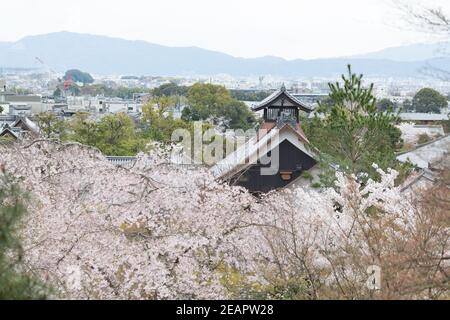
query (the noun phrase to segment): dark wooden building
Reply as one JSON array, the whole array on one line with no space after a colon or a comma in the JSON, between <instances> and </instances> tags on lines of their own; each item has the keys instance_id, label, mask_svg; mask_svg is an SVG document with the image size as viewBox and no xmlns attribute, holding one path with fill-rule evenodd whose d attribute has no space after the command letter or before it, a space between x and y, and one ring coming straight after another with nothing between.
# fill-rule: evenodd
<instances>
[{"instance_id":1,"label":"dark wooden building","mask_svg":"<svg viewBox=\"0 0 450 320\"><path fill-rule=\"evenodd\" d=\"M300 120L300 112L311 113L312 109L288 93L284 86L252 109L256 112L263 112L264 121L257 135L225 159L217 164L213 169L214 174L221 179L227 181L231 184L242 186L255 193L265 193L286 187L294 182L305 172L316 166L315 154L308 149L309 142L301 127Z\"/></svg>"}]
</instances>

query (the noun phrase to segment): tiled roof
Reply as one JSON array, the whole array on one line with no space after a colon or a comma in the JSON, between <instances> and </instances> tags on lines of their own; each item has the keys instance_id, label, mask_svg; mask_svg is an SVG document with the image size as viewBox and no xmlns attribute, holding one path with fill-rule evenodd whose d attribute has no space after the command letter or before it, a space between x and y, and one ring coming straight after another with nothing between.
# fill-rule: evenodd
<instances>
[{"instance_id":1,"label":"tiled roof","mask_svg":"<svg viewBox=\"0 0 450 320\"><path fill-rule=\"evenodd\" d=\"M285 95L287 99L291 100L293 103L303 110L307 112L312 112L313 110L312 108L299 100L289 93L284 86L279 90L275 92L265 99L259 103L255 105L252 109L254 111L258 111L263 109L269 106L273 103L279 98L283 95Z\"/></svg>"},{"instance_id":2,"label":"tiled roof","mask_svg":"<svg viewBox=\"0 0 450 320\"><path fill-rule=\"evenodd\" d=\"M16 127L20 122L23 122L28 129L33 132L35 133L39 133L40 130L39 129L38 125L32 121L27 117L21 117L17 119L12 126L12 127Z\"/></svg>"},{"instance_id":3,"label":"tiled roof","mask_svg":"<svg viewBox=\"0 0 450 320\"><path fill-rule=\"evenodd\" d=\"M443 158L450 153L450 135L447 136L419 147L413 151L401 154L396 158L401 162L405 162L409 161L418 167L422 169L429 168L430 164L437 162Z\"/></svg>"},{"instance_id":4,"label":"tiled roof","mask_svg":"<svg viewBox=\"0 0 450 320\"><path fill-rule=\"evenodd\" d=\"M276 128L276 123L274 122L264 122L261 126L258 133L258 139L260 139L265 135L275 128ZM309 144L309 140L307 139L305 134L300 124L297 124L295 128L295 129L300 136L303 141Z\"/></svg>"},{"instance_id":5,"label":"tiled roof","mask_svg":"<svg viewBox=\"0 0 450 320\"><path fill-rule=\"evenodd\" d=\"M290 131L295 135L300 142L299 147L303 152L312 158L316 156L310 151L306 149L307 139L302 135L303 131L296 130L289 125L286 125L281 129L266 123L266 127L271 129L267 131L261 132L239 148L233 153L215 165L211 170L214 176L218 178L224 178L229 177L254 164L255 164L261 154L265 154L273 149L287 138L281 140L280 136L286 132ZM277 145L272 145L272 141L277 141Z\"/></svg>"},{"instance_id":6,"label":"tiled roof","mask_svg":"<svg viewBox=\"0 0 450 320\"><path fill-rule=\"evenodd\" d=\"M9 128L4 128L4 129L0 131L0 137L6 135L8 133L15 137L17 139L19 138L19 134L18 133L14 131Z\"/></svg>"},{"instance_id":7,"label":"tiled roof","mask_svg":"<svg viewBox=\"0 0 450 320\"><path fill-rule=\"evenodd\" d=\"M405 121L438 121L449 120L449 115L447 114L440 114L420 113L400 113L399 115L402 120Z\"/></svg>"}]
</instances>

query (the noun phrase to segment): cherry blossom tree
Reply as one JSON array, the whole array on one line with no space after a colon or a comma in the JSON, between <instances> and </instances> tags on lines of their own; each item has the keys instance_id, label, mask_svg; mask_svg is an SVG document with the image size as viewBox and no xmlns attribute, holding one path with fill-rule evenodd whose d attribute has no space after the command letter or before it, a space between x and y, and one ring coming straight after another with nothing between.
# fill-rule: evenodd
<instances>
[{"instance_id":1,"label":"cherry blossom tree","mask_svg":"<svg viewBox=\"0 0 450 320\"><path fill-rule=\"evenodd\" d=\"M394 186L396 171L384 172L377 168L381 178L378 182L371 180L362 185L356 177L338 174L336 188L317 191L304 189L275 192L256 199L243 188L233 187L216 180L205 167L170 164L167 150L155 145L149 154L140 154L132 168L115 167L96 149L73 143L64 144L43 140L0 147L0 162L8 173L21 181L21 186L31 195L26 205L29 213L22 225L23 259L29 269L56 288L55 298L78 299L198 299L239 298L297 299L402 297L419 298L424 296L424 284L428 284L427 298L440 297L448 269L445 258L448 253L448 224L415 219L426 216L424 211ZM439 268L431 263L421 275L421 289L405 292L402 279L418 274L408 272L400 277L405 260L413 264L415 252L403 248L414 248L418 243L418 222L424 223L420 232L431 245L422 251L422 259L427 255L439 263ZM380 266L383 276L380 291L366 287L369 266ZM435 232L427 237L425 231L432 227ZM409 270L419 270L414 264Z\"/></svg>"}]
</instances>

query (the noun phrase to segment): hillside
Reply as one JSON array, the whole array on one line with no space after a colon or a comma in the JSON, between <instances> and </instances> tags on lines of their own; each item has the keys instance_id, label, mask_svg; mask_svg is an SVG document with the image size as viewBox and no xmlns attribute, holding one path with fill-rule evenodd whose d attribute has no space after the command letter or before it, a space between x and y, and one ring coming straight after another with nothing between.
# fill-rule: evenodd
<instances>
[{"instance_id":1,"label":"hillside","mask_svg":"<svg viewBox=\"0 0 450 320\"><path fill-rule=\"evenodd\" d=\"M297 77L308 77L315 76L324 77L340 75L345 69L345 65L349 63L354 64L354 69L369 76L397 76L402 77L413 76L421 76L419 69L430 62L441 67L450 69L450 58L438 59L432 59L433 45L426 47L418 45L415 55L411 52L411 48L407 49L402 47L388 49L381 52L359 56L344 58L305 60L286 60L281 58L269 56L251 59L240 58L219 52L193 47L171 47L154 44L142 41L133 41L101 36L64 32L58 32L44 35L30 36L13 43L0 42L0 68L40 67L36 57L44 61L54 70L62 72L68 69L78 68L96 74L172 75L189 75L196 74L209 75L225 73L235 76L264 75L273 75ZM400 61L403 55L405 61Z\"/></svg>"}]
</instances>

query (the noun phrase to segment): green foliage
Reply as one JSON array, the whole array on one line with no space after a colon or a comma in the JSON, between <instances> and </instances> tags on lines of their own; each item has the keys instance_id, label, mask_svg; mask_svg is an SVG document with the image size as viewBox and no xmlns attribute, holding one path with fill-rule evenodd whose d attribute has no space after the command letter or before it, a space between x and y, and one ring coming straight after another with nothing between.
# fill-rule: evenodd
<instances>
[{"instance_id":1,"label":"green foliage","mask_svg":"<svg viewBox=\"0 0 450 320\"><path fill-rule=\"evenodd\" d=\"M393 111L394 110L396 106L394 102L393 102L389 99L382 99L378 101L377 101L376 105L378 110L382 112L391 111Z\"/></svg>"},{"instance_id":2,"label":"green foliage","mask_svg":"<svg viewBox=\"0 0 450 320\"><path fill-rule=\"evenodd\" d=\"M81 89L76 83L72 82L67 89L65 89L67 94L69 94L73 96L79 96L81 93Z\"/></svg>"},{"instance_id":3,"label":"green foliage","mask_svg":"<svg viewBox=\"0 0 450 320\"><path fill-rule=\"evenodd\" d=\"M133 156L144 149L145 143L136 132L135 125L132 119L124 113L120 113L112 115L107 115L97 122L93 120L89 119L89 115L85 113L78 113L72 120L70 124L70 128L72 132L66 139L95 147L99 149L103 154L111 156Z\"/></svg>"},{"instance_id":4,"label":"green foliage","mask_svg":"<svg viewBox=\"0 0 450 320\"><path fill-rule=\"evenodd\" d=\"M98 128L99 138L97 142L98 147L104 154L123 155L133 155L137 153L138 149L136 145L136 141L134 123L130 117L123 113L120 113L116 115L108 115L102 118L98 124Z\"/></svg>"},{"instance_id":5,"label":"green foliage","mask_svg":"<svg viewBox=\"0 0 450 320\"><path fill-rule=\"evenodd\" d=\"M178 119L174 119L173 115L167 110L173 106L175 102L173 98L165 96L155 98L149 103L143 107L142 125L143 125L142 135L144 138L167 143L171 142L172 134L176 129L186 129L192 132L193 130L193 123Z\"/></svg>"},{"instance_id":6,"label":"green foliage","mask_svg":"<svg viewBox=\"0 0 450 320\"><path fill-rule=\"evenodd\" d=\"M125 87L116 87L108 86L104 84L98 84L86 85L79 89L82 95L88 95L95 96L99 95L107 97L116 97L124 99L131 99L135 96L133 95L142 93L146 94L150 94L155 97L160 97L164 96L169 97L176 97L186 96L189 88L183 86L179 86L174 83L169 83L161 86L152 90L144 87L135 87L131 88Z\"/></svg>"},{"instance_id":7,"label":"green foliage","mask_svg":"<svg viewBox=\"0 0 450 320\"><path fill-rule=\"evenodd\" d=\"M133 88L119 87L119 88L111 90L108 93L108 89L104 94L105 96L112 97L118 97L124 99L133 99L136 94L146 93L150 93L150 90L146 88L139 88L141 87Z\"/></svg>"},{"instance_id":8,"label":"green foliage","mask_svg":"<svg viewBox=\"0 0 450 320\"><path fill-rule=\"evenodd\" d=\"M313 291L309 282L306 278L278 278L276 279L271 279L270 284L263 286L247 285L240 288L239 294L241 299L244 293L244 299L267 300L278 300L285 301L294 300L292 301L301 300L313 300Z\"/></svg>"},{"instance_id":9,"label":"green foliage","mask_svg":"<svg viewBox=\"0 0 450 320\"><path fill-rule=\"evenodd\" d=\"M450 132L450 114L449 116L449 120L440 121L439 124L443 126L444 131L446 134Z\"/></svg>"},{"instance_id":10,"label":"green foliage","mask_svg":"<svg viewBox=\"0 0 450 320\"><path fill-rule=\"evenodd\" d=\"M17 87L13 87L9 89L11 90L9 91L13 92L18 95L28 95L33 94L33 91L32 91L28 89Z\"/></svg>"},{"instance_id":11,"label":"green foliage","mask_svg":"<svg viewBox=\"0 0 450 320\"><path fill-rule=\"evenodd\" d=\"M415 169L415 165L409 162L405 162L407 163L397 163L395 167L395 169L399 174L396 180L396 185L400 185L405 182L408 177L410 177L411 172Z\"/></svg>"},{"instance_id":12,"label":"green foliage","mask_svg":"<svg viewBox=\"0 0 450 320\"><path fill-rule=\"evenodd\" d=\"M60 139L64 139L66 132L66 123L53 113L51 112L45 112L37 115L36 118L37 123L41 131L41 135L48 139L56 138Z\"/></svg>"},{"instance_id":13,"label":"green foliage","mask_svg":"<svg viewBox=\"0 0 450 320\"><path fill-rule=\"evenodd\" d=\"M232 97L233 98L240 101L247 101L258 102L263 100L267 98L271 93L267 91L258 91L238 90L230 90L230 93Z\"/></svg>"},{"instance_id":14,"label":"green foliage","mask_svg":"<svg viewBox=\"0 0 450 320\"><path fill-rule=\"evenodd\" d=\"M130 88L121 86L119 87L114 87L103 84L93 84L89 85L87 84L75 91L72 93L77 94L95 96L116 97L124 99L132 99L137 94L151 94L156 97L160 97L165 96L170 97L170 96L174 97L175 96L179 97L186 96L188 91L188 87L178 86L173 83L169 83L161 86L152 90L144 87L136 87ZM62 89L58 88L54 95L58 97L61 95L61 90Z\"/></svg>"},{"instance_id":15,"label":"green foliage","mask_svg":"<svg viewBox=\"0 0 450 320\"><path fill-rule=\"evenodd\" d=\"M4 110L4 109L1 105L0 108L0 115Z\"/></svg>"},{"instance_id":16,"label":"green foliage","mask_svg":"<svg viewBox=\"0 0 450 320\"><path fill-rule=\"evenodd\" d=\"M434 89L428 88L424 88L419 91L415 96L412 103L414 108L416 112L423 113L440 113L442 108L447 108L448 106L447 98Z\"/></svg>"},{"instance_id":17,"label":"green foliage","mask_svg":"<svg viewBox=\"0 0 450 320\"><path fill-rule=\"evenodd\" d=\"M313 181L313 175L308 171L304 171L302 174L302 178L312 181Z\"/></svg>"},{"instance_id":18,"label":"green foliage","mask_svg":"<svg viewBox=\"0 0 450 320\"><path fill-rule=\"evenodd\" d=\"M54 92L53 94L53 98L60 98L62 95L62 91L60 87L57 87Z\"/></svg>"},{"instance_id":19,"label":"green foliage","mask_svg":"<svg viewBox=\"0 0 450 320\"><path fill-rule=\"evenodd\" d=\"M189 88L185 86L179 86L175 83L171 82L171 83L161 85L161 86L152 90L153 97L154 96L158 97L167 96L187 96Z\"/></svg>"},{"instance_id":20,"label":"green foliage","mask_svg":"<svg viewBox=\"0 0 450 320\"><path fill-rule=\"evenodd\" d=\"M0 145L10 145L14 144L17 140L14 138L10 136L4 135L6 136L1 136L0 139Z\"/></svg>"},{"instance_id":21,"label":"green foliage","mask_svg":"<svg viewBox=\"0 0 450 320\"><path fill-rule=\"evenodd\" d=\"M425 144L431 141L432 140L430 136L428 134L424 133L419 135L418 144L420 145Z\"/></svg>"},{"instance_id":22,"label":"green foliage","mask_svg":"<svg viewBox=\"0 0 450 320\"><path fill-rule=\"evenodd\" d=\"M348 79L342 74L343 85L338 82L334 83L329 83L330 92L329 96L331 103L325 105L322 103L318 103L322 111L329 112L340 110L348 111L356 115L362 112L376 112L376 98L372 95L373 87L372 83L369 88L365 88L362 81L363 75L352 74L351 67L349 64L348 69Z\"/></svg>"},{"instance_id":23,"label":"green foliage","mask_svg":"<svg viewBox=\"0 0 450 320\"><path fill-rule=\"evenodd\" d=\"M21 300L46 299L50 292L48 288L27 271L22 261L23 251L18 234L20 226L20 221L26 213L26 208L24 202L26 196L20 189L15 181L5 173L3 169L0 169L0 300Z\"/></svg>"},{"instance_id":24,"label":"green foliage","mask_svg":"<svg viewBox=\"0 0 450 320\"><path fill-rule=\"evenodd\" d=\"M329 96L328 96L318 101L317 101L319 105L320 109L327 110L328 110L334 106L334 103L331 97Z\"/></svg>"},{"instance_id":25,"label":"green foliage","mask_svg":"<svg viewBox=\"0 0 450 320\"><path fill-rule=\"evenodd\" d=\"M94 80L92 76L88 73L75 69L67 70L64 76L64 80L71 80L75 82L80 82L84 84L89 84L94 82Z\"/></svg>"},{"instance_id":26,"label":"green foliage","mask_svg":"<svg viewBox=\"0 0 450 320\"><path fill-rule=\"evenodd\" d=\"M121 87L111 87L104 84L96 84L86 85L79 87L74 84L73 83L69 89L73 95L79 95L99 96L112 97L116 97L124 99L132 99L135 94L145 93L149 94L150 90L146 88L138 87L133 88ZM59 97L61 94L61 89L57 88L54 94L54 97Z\"/></svg>"},{"instance_id":27,"label":"green foliage","mask_svg":"<svg viewBox=\"0 0 450 320\"><path fill-rule=\"evenodd\" d=\"M304 277L292 277L288 279L273 275L269 275L270 279L267 284L257 283L251 280L253 275L249 274L243 274L231 267L223 264L220 264L216 270L221 274L220 281L222 285L226 288L232 299L265 300L303 300L312 298L312 292L310 283Z\"/></svg>"},{"instance_id":28,"label":"green foliage","mask_svg":"<svg viewBox=\"0 0 450 320\"><path fill-rule=\"evenodd\" d=\"M411 100L407 99L403 102L403 111L408 112L414 111L413 105Z\"/></svg>"},{"instance_id":29,"label":"green foliage","mask_svg":"<svg viewBox=\"0 0 450 320\"><path fill-rule=\"evenodd\" d=\"M95 120L90 119L88 113L77 113L71 120L69 125L72 132L67 138L67 140L75 141L87 145L92 146L96 146L96 142L98 134L98 125Z\"/></svg>"},{"instance_id":30,"label":"green foliage","mask_svg":"<svg viewBox=\"0 0 450 320\"><path fill-rule=\"evenodd\" d=\"M80 94L84 95L95 96L102 96L109 97L111 92L115 91L113 89L102 84L93 84L91 85L85 85L81 88L80 89ZM116 94L115 97L117 96Z\"/></svg>"},{"instance_id":31,"label":"green foliage","mask_svg":"<svg viewBox=\"0 0 450 320\"><path fill-rule=\"evenodd\" d=\"M303 278L294 278L290 278L284 279L281 278L276 280L273 285L269 286L266 289L265 287L267 298L277 300L312 300L314 296L313 291L311 287L310 281L307 280L307 277Z\"/></svg>"},{"instance_id":32,"label":"green foliage","mask_svg":"<svg viewBox=\"0 0 450 320\"><path fill-rule=\"evenodd\" d=\"M315 189L319 189L322 188L322 183L316 182L312 184L311 187Z\"/></svg>"},{"instance_id":33,"label":"green foliage","mask_svg":"<svg viewBox=\"0 0 450 320\"><path fill-rule=\"evenodd\" d=\"M195 121L205 120L218 113L218 109L228 102L231 98L225 87L208 84L203 84L197 83L190 88L187 95L189 107L184 110L183 115L183 119Z\"/></svg>"},{"instance_id":34,"label":"green foliage","mask_svg":"<svg viewBox=\"0 0 450 320\"><path fill-rule=\"evenodd\" d=\"M183 120L188 121L211 120L215 125L219 124L228 129L247 129L254 128L256 124L256 120L253 113L247 107L244 103L232 98L229 92L225 87L211 84L201 84L199 83L194 85L189 89L187 98L189 107L183 109Z\"/></svg>"},{"instance_id":35,"label":"green foliage","mask_svg":"<svg viewBox=\"0 0 450 320\"><path fill-rule=\"evenodd\" d=\"M340 170L356 174L364 172L375 178L377 174L371 164L376 163L383 169L396 166L395 149L401 141L401 131L395 127L398 117L377 110L375 98L372 93L373 84L367 88L363 86L362 75L353 74L349 65L348 72L348 77L342 76L343 83L330 84L330 100L333 102L327 105L320 103L320 110L325 117L317 116L305 124L305 131L313 146L320 151L320 155L327 168L331 165L338 166ZM329 173L334 176L332 172Z\"/></svg>"}]
</instances>

